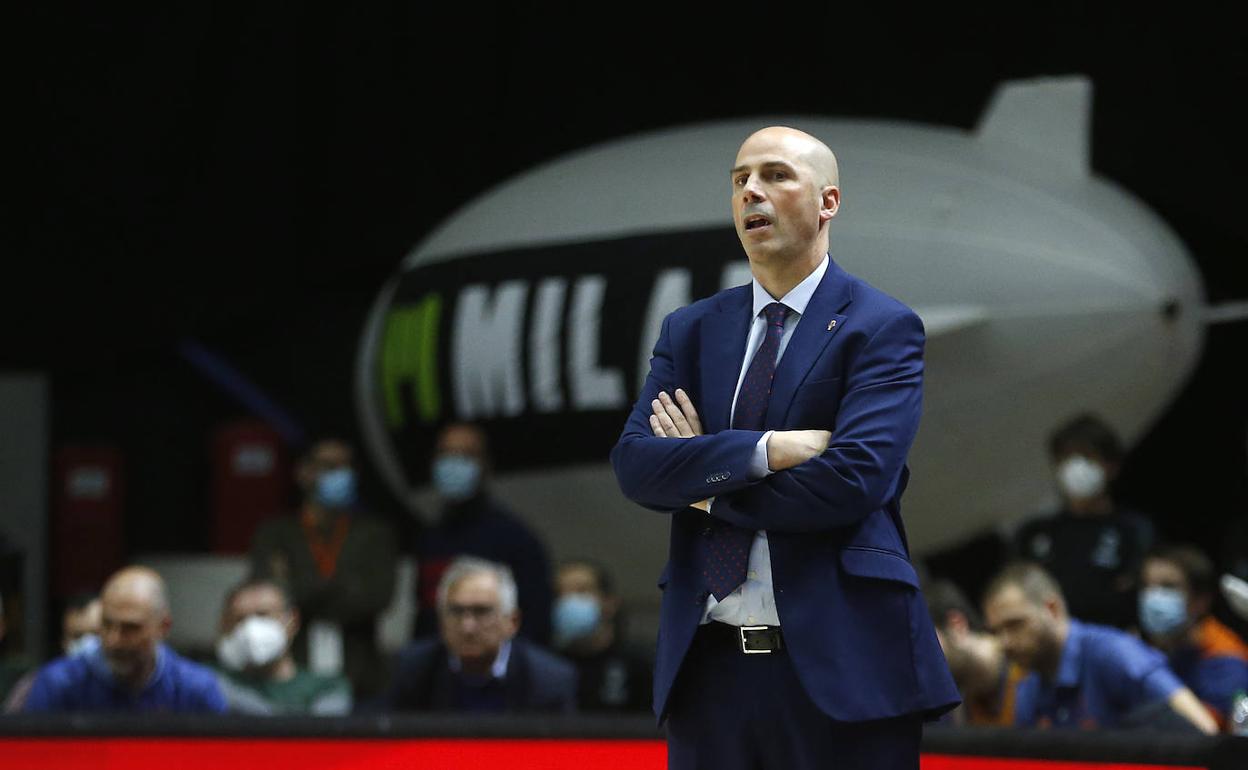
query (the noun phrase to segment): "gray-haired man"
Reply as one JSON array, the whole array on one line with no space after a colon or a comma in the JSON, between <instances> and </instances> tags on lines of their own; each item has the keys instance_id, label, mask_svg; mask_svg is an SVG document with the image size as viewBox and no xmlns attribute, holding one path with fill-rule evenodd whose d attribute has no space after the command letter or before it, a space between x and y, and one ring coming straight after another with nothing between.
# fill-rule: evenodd
<instances>
[{"instance_id":1,"label":"gray-haired man","mask_svg":"<svg viewBox=\"0 0 1248 770\"><path fill-rule=\"evenodd\" d=\"M575 710L576 674L571 664L516 636L521 620L516 603L516 584L508 567L477 558L463 557L453 562L442 576L437 593L440 637L418 640L409 644L397 655L393 685L383 697L380 706L392 711L567 712Z\"/></svg>"}]
</instances>

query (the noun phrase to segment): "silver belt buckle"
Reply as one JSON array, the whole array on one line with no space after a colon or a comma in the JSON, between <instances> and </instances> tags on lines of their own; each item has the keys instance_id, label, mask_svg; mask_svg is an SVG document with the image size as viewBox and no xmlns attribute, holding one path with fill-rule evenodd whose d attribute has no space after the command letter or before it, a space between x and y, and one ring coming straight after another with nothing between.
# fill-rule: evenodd
<instances>
[{"instance_id":1,"label":"silver belt buckle","mask_svg":"<svg viewBox=\"0 0 1248 770\"><path fill-rule=\"evenodd\" d=\"M771 649L748 649L746 642L746 631L765 631L769 628L766 626L741 626L739 629L739 634L741 649L744 654L770 654L774 651Z\"/></svg>"}]
</instances>

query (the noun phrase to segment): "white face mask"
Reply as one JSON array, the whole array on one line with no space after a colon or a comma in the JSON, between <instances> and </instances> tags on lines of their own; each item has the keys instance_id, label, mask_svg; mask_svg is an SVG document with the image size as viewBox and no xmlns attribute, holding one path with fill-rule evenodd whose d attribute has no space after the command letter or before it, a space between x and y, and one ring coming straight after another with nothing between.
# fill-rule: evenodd
<instances>
[{"instance_id":1,"label":"white face mask","mask_svg":"<svg viewBox=\"0 0 1248 770\"><path fill-rule=\"evenodd\" d=\"M267 666L279 658L285 651L287 644L286 632L282 623L274 618L259 616L251 616L239 623L231 633L218 641L217 646L218 659L226 668L236 671Z\"/></svg>"},{"instance_id":2,"label":"white face mask","mask_svg":"<svg viewBox=\"0 0 1248 770\"><path fill-rule=\"evenodd\" d=\"M1057 469L1057 481L1063 493L1072 499L1087 499L1099 496L1105 491L1107 478L1104 468L1099 464L1079 455L1074 455L1060 464Z\"/></svg>"}]
</instances>

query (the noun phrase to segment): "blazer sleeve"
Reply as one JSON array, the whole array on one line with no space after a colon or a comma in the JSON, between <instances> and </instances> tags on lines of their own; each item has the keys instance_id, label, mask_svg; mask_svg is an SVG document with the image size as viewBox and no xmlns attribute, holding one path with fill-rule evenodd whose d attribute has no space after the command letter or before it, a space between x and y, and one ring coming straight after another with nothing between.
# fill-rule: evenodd
<instances>
[{"instance_id":1,"label":"blazer sleeve","mask_svg":"<svg viewBox=\"0 0 1248 770\"><path fill-rule=\"evenodd\" d=\"M740 527L785 532L812 532L853 525L887 504L897 493L905 462L919 425L922 397L924 333L921 320L910 310L886 320L848 365L846 388L826 452L791 469L775 473L746 488L717 496L711 514Z\"/></svg>"},{"instance_id":2,"label":"blazer sleeve","mask_svg":"<svg viewBox=\"0 0 1248 770\"><path fill-rule=\"evenodd\" d=\"M625 496L642 506L661 512L674 512L702 500L740 490L757 481L749 478L750 460L763 431L730 430L686 439L657 438L650 427L651 403L662 390L672 395L678 386L673 360L672 313L664 319L650 364L650 370L640 396L629 416L622 434L610 456L620 487Z\"/></svg>"}]
</instances>

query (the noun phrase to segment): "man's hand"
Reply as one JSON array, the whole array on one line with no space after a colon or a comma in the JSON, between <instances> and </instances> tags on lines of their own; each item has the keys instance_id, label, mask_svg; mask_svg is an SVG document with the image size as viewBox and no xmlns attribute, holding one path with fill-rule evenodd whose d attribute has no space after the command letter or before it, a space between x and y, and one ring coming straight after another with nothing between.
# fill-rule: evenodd
<instances>
[{"instance_id":1,"label":"man's hand","mask_svg":"<svg viewBox=\"0 0 1248 770\"><path fill-rule=\"evenodd\" d=\"M827 449L831 436L830 432L825 430L796 430L792 431L773 431L767 442L767 459L769 469L773 471L787 470L823 453Z\"/></svg>"},{"instance_id":2,"label":"man's hand","mask_svg":"<svg viewBox=\"0 0 1248 770\"><path fill-rule=\"evenodd\" d=\"M650 425L656 437L665 438L689 438L702 435L702 427L697 412L687 394L681 389L677 389L675 402L664 392L660 392L657 398L651 402L653 413L650 418ZM692 504L691 507L709 512L710 504L709 499Z\"/></svg>"},{"instance_id":3,"label":"man's hand","mask_svg":"<svg viewBox=\"0 0 1248 770\"><path fill-rule=\"evenodd\" d=\"M681 389L676 389L675 394L676 398L674 402L666 392L660 392L652 402L653 413L650 418L650 425L656 437L687 438L703 435L702 428L697 412L687 394Z\"/></svg>"}]
</instances>

